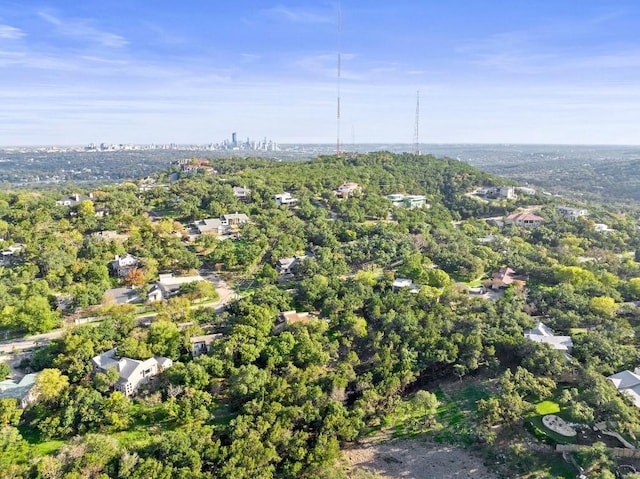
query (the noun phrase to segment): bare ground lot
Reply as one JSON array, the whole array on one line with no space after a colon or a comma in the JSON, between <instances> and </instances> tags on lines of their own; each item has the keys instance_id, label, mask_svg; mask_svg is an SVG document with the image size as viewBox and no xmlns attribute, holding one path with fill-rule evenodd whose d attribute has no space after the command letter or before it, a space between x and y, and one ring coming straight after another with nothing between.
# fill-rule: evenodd
<instances>
[{"instance_id":1,"label":"bare ground lot","mask_svg":"<svg viewBox=\"0 0 640 479\"><path fill-rule=\"evenodd\" d=\"M498 479L498 475L490 471L483 463L483 459L472 452L461 447L445 444L438 444L427 440L417 439L397 439L384 442L377 442L373 441L344 449L343 455L347 464L348 477L352 478L363 477L358 474L366 472L368 478L439 479Z\"/></svg>"}]
</instances>

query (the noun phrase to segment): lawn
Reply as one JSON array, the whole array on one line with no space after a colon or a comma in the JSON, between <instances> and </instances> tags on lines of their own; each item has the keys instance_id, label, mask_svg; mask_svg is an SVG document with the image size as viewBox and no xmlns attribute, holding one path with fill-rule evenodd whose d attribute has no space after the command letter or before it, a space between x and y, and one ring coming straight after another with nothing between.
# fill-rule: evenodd
<instances>
[{"instance_id":1,"label":"lawn","mask_svg":"<svg viewBox=\"0 0 640 479\"><path fill-rule=\"evenodd\" d=\"M562 408L557 402L550 400L546 400L535 404L535 412L533 412L524 420L531 424L530 432L536 436L540 440L544 440L544 436L551 439L552 443L569 444L575 444L576 440L575 437L569 437L556 433L545 426L542 422L542 417L549 414L555 414L562 417Z\"/></svg>"},{"instance_id":2,"label":"lawn","mask_svg":"<svg viewBox=\"0 0 640 479\"><path fill-rule=\"evenodd\" d=\"M542 415L554 414L559 413L561 409L559 404L553 401L548 400L540 402L535 405L535 409L537 414Z\"/></svg>"},{"instance_id":3,"label":"lawn","mask_svg":"<svg viewBox=\"0 0 640 479\"><path fill-rule=\"evenodd\" d=\"M39 431L34 428L22 425L22 426L17 427L25 441L31 445L34 456L42 456L52 454L56 452L65 444L65 440L51 440L43 441L41 440Z\"/></svg>"}]
</instances>

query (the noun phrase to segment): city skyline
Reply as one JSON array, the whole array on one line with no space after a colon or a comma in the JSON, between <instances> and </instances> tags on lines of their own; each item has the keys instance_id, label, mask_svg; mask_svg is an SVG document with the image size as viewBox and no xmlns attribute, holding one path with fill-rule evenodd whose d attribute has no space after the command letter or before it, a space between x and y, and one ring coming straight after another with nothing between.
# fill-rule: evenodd
<instances>
[{"instance_id":1,"label":"city skyline","mask_svg":"<svg viewBox=\"0 0 640 479\"><path fill-rule=\"evenodd\" d=\"M417 91L420 91L420 139L421 143L638 144L635 125L640 118L640 42L635 34L640 18L640 6L631 0L597 1L486 2L478 0L451 2L424 1L370 2L355 1L211 2L187 0L178 4L161 0L150 6L142 2L106 0L99 2L9 0L0 6L0 145L71 145L95 143L157 143L208 144L236 130L251 138L269 137L279 144L306 143L330 144L336 142L337 57L340 50L342 62L340 84L341 110L340 129L341 143L413 143Z\"/></svg>"}]
</instances>

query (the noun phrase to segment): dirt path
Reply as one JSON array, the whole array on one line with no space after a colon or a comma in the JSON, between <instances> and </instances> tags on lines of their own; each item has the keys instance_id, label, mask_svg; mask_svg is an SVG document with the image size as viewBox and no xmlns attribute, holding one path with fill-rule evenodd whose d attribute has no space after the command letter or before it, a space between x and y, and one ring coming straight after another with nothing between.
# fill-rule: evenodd
<instances>
[{"instance_id":1,"label":"dirt path","mask_svg":"<svg viewBox=\"0 0 640 479\"><path fill-rule=\"evenodd\" d=\"M396 439L384 442L373 441L347 448L343 451L343 455L348 465L348 477L357 477L357 472L361 471L376 474L372 477L383 479L391 478L422 479L497 479L499 476L491 472L483 463L483 459L472 452L461 447L435 443L430 441L418 439Z\"/></svg>"}]
</instances>

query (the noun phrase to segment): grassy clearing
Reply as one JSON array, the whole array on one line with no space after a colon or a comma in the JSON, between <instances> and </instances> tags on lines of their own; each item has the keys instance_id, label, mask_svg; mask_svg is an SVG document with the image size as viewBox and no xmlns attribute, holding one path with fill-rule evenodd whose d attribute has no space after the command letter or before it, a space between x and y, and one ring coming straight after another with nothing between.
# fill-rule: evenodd
<instances>
[{"instance_id":1,"label":"grassy clearing","mask_svg":"<svg viewBox=\"0 0 640 479\"><path fill-rule=\"evenodd\" d=\"M447 392L439 388L435 393L441 404L437 412L437 421L441 425L441 429L435 433L434 440L438 442L471 445L475 440L475 416L477 409L477 401L489 397L491 393L478 383L472 382L461 387Z\"/></svg>"},{"instance_id":2,"label":"grassy clearing","mask_svg":"<svg viewBox=\"0 0 640 479\"><path fill-rule=\"evenodd\" d=\"M143 447L148 444L152 441L153 437L145 427L140 429L136 429L118 432L110 434L119 442L119 444L124 447L127 447L135 445L134 449L141 447Z\"/></svg>"},{"instance_id":3,"label":"grassy clearing","mask_svg":"<svg viewBox=\"0 0 640 479\"><path fill-rule=\"evenodd\" d=\"M17 427L24 439L31 447L34 456L42 456L52 454L56 452L65 444L65 440L42 440L39 431L34 428L22 425Z\"/></svg>"},{"instance_id":4,"label":"grassy clearing","mask_svg":"<svg viewBox=\"0 0 640 479\"><path fill-rule=\"evenodd\" d=\"M570 328L569 330L569 334L572 335L583 334L588 332L588 328Z\"/></svg>"},{"instance_id":5,"label":"grassy clearing","mask_svg":"<svg viewBox=\"0 0 640 479\"><path fill-rule=\"evenodd\" d=\"M536 413L539 415L544 415L560 413L561 409L559 404L553 401L547 400L548 401L543 401L536 404L535 407Z\"/></svg>"}]
</instances>

